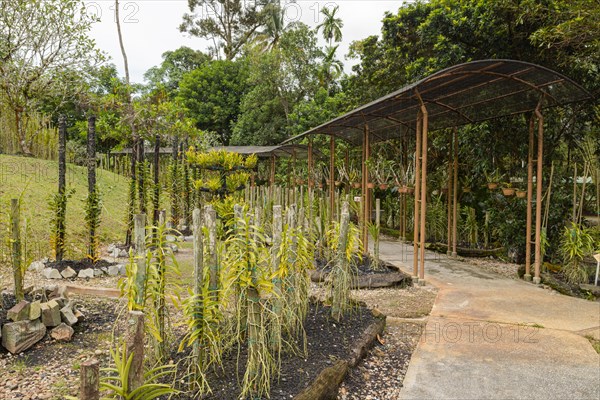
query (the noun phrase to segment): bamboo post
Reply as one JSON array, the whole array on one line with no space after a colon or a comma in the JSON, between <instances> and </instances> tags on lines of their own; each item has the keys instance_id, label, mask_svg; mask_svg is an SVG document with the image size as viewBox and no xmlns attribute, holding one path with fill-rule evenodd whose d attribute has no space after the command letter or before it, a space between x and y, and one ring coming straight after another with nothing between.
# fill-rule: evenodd
<instances>
[{"instance_id":1,"label":"bamboo post","mask_svg":"<svg viewBox=\"0 0 600 400\"><path fill-rule=\"evenodd\" d=\"M193 247L194 279L195 283L194 288L194 293L198 307L195 308L195 320L197 323L196 330L202 332L203 328L204 312L204 298L202 297L204 280L203 269L204 262L203 257L203 238L201 220L201 212L199 208L195 208L192 213L193 239ZM195 360L195 364L201 371L203 362L201 340L202 333L198 335L193 344L193 355Z\"/></svg>"},{"instance_id":2,"label":"bamboo post","mask_svg":"<svg viewBox=\"0 0 600 400\"><path fill-rule=\"evenodd\" d=\"M59 197L58 208L56 211L56 227L55 258L57 262L62 261L64 253L65 239L66 200L65 196L66 190L66 119L64 115L61 115L59 119L58 142L58 193Z\"/></svg>"},{"instance_id":3,"label":"bamboo post","mask_svg":"<svg viewBox=\"0 0 600 400\"><path fill-rule=\"evenodd\" d=\"M421 134L422 126L422 117L420 112L417 117L416 128L416 144L414 161L415 163L415 180L414 203L414 207L413 214L414 212L413 227L413 280L418 281L419 251L418 243L419 237L419 217L420 211L419 207L420 203L421 183L420 177L421 171L421 142L422 138Z\"/></svg>"},{"instance_id":4,"label":"bamboo post","mask_svg":"<svg viewBox=\"0 0 600 400\"><path fill-rule=\"evenodd\" d=\"M153 167L154 195L152 200L153 204L153 225L157 226L159 218L160 198L160 186L159 182L160 162L160 135L156 134L155 136L154 151Z\"/></svg>"},{"instance_id":5,"label":"bamboo post","mask_svg":"<svg viewBox=\"0 0 600 400\"><path fill-rule=\"evenodd\" d=\"M428 136L428 111L421 99L421 111L423 119L422 124L422 138L421 147L422 155L421 164L422 162L421 171L421 201L420 208L421 206L420 217L420 251L419 284L424 285L425 250L426 230L426 206L427 184L427 154L428 146L427 142Z\"/></svg>"},{"instance_id":6,"label":"bamboo post","mask_svg":"<svg viewBox=\"0 0 600 400\"><path fill-rule=\"evenodd\" d=\"M126 350L125 359L127 360L132 353L133 355L128 377L128 381L129 393L140 387L144 382L144 313L140 311L129 311L128 321L127 322L126 345Z\"/></svg>"},{"instance_id":7,"label":"bamboo post","mask_svg":"<svg viewBox=\"0 0 600 400\"><path fill-rule=\"evenodd\" d=\"M543 116L540 111L540 107L539 105L535 112L538 122L538 139L536 167L536 213L535 230L536 228L535 237L535 275L532 281L537 284L541 283L540 273L542 260L541 257L541 215L542 207L543 169L543 136L544 132L543 125L544 121Z\"/></svg>"},{"instance_id":8,"label":"bamboo post","mask_svg":"<svg viewBox=\"0 0 600 400\"><path fill-rule=\"evenodd\" d=\"M204 209L204 218L206 226L208 230L208 246L207 253L209 273L209 295L213 301L218 302L219 296L219 270L217 256L217 244L216 221L216 212L211 205L206 205Z\"/></svg>"},{"instance_id":9,"label":"bamboo post","mask_svg":"<svg viewBox=\"0 0 600 400\"><path fill-rule=\"evenodd\" d=\"M527 173L527 195L526 218L526 241L525 270L524 279L527 281L531 281L532 277L531 272L531 249L532 211L533 189L533 159L534 137L534 116L530 117L529 130L528 162Z\"/></svg>"},{"instance_id":10,"label":"bamboo post","mask_svg":"<svg viewBox=\"0 0 600 400\"><path fill-rule=\"evenodd\" d=\"M573 191L572 212L572 221L573 223L577 223L577 163L574 163L573 187Z\"/></svg>"},{"instance_id":11,"label":"bamboo post","mask_svg":"<svg viewBox=\"0 0 600 400\"><path fill-rule=\"evenodd\" d=\"M19 199L11 199L11 210L10 214L11 228L12 256L12 262L14 282L15 286L14 293L17 303L24 300L23 285L23 276L21 264L22 260L21 247L20 222L20 204Z\"/></svg>"},{"instance_id":12,"label":"bamboo post","mask_svg":"<svg viewBox=\"0 0 600 400\"><path fill-rule=\"evenodd\" d=\"M145 292L146 276L147 272L146 267L146 253L145 238L146 216L145 214L136 214L134 217L134 232L135 254L135 260L137 268L135 277L136 295L136 303L139 307L143 307L145 299Z\"/></svg>"},{"instance_id":13,"label":"bamboo post","mask_svg":"<svg viewBox=\"0 0 600 400\"><path fill-rule=\"evenodd\" d=\"M80 400L100 400L100 392L99 388L100 380L99 360L94 359L83 362L80 366Z\"/></svg>"},{"instance_id":14,"label":"bamboo post","mask_svg":"<svg viewBox=\"0 0 600 400\"><path fill-rule=\"evenodd\" d=\"M453 172L454 175L453 180L453 203L452 240L452 257L457 258L457 237L458 203L458 170L459 166L458 162L459 152L458 146L459 146L457 129L455 128L453 131L453 136L454 144L453 149L454 153Z\"/></svg>"}]
</instances>

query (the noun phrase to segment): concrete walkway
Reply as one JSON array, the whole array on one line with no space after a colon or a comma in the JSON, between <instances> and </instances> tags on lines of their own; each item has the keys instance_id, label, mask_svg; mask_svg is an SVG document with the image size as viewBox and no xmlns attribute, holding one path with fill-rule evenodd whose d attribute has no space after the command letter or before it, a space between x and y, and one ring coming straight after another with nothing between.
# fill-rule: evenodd
<instances>
[{"instance_id":1,"label":"concrete walkway","mask_svg":"<svg viewBox=\"0 0 600 400\"><path fill-rule=\"evenodd\" d=\"M440 289L421 340L413 354L399 399L600 399L600 358L584 335L600 338L600 303L564 296L522 281L511 280L480 270L475 266L427 251L425 269L426 282ZM407 273L412 273L412 247L395 242L381 242L381 259L394 263Z\"/></svg>"}]
</instances>

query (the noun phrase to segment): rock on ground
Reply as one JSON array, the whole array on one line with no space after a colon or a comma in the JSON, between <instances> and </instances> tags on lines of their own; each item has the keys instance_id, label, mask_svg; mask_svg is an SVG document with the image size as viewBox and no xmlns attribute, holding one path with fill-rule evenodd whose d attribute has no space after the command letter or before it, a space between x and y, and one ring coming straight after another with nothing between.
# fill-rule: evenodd
<instances>
[{"instance_id":1,"label":"rock on ground","mask_svg":"<svg viewBox=\"0 0 600 400\"><path fill-rule=\"evenodd\" d=\"M46 327L40 320L30 321L27 320L5 324L2 328L2 344L7 350L13 354L17 354L26 350L42 339L46 333Z\"/></svg>"}]
</instances>

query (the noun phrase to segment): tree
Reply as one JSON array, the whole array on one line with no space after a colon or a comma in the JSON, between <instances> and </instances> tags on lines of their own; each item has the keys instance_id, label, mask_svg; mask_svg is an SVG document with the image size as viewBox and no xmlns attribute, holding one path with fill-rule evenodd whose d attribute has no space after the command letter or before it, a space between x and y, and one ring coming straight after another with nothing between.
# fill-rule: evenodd
<instances>
[{"instance_id":1,"label":"tree","mask_svg":"<svg viewBox=\"0 0 600 400\"><path fill-rule=\"evenodd\" d=\"M161 86L165 87L170 94L174 94L177 89L184 74L201 67L206 62L210 60L209 56L198 50L194 50L185 46L183 46L175 50L163 52L162 56L163 60L160 66L156 66L149 69L144 75L145 80L148 82L151 89L155 89Z\"/></svg>"},{"instance_id":2,"label":"tree","mask_svg":"<svg viewBox=\"0 0 600 400\"><path fill-rule=\"evenodd\" d=\"M5 0L0 3L0 88L5 102L15 117L15 134L18 138L22 154L31 155L31 145L37 132L28 132L28 115L38 109L45 99L54 99L54 104L60 104L65 100L74 96L84 85L84 78L94 66L102 60L103 56L95 47L94 41L87 37L94 19L85 12L83 1L77 0Z\"/></svg>"},{"instance_id":3,"label":"tree","mask_svg":"<svg viewBox=\"0 0 600 400\"><path fill-rule=\"evenodd\" d=\"M178 98L189 111L189 115L197 122L197 127L202 130L212 131L218 134L223 145L228 145L231 136L232 126L236 121L240 110L240 102L247 89L246 81L247 77L247 67L244 61L215 60L207 62L197 69L184 75L181 81Z\"/></svg>"},{"instance_id":4,"label":"tree","mask_svg":"<svg viewBox=\"0 0 600 400\"><path fill-rule=\"evenodd\" d=\"M247 2L240 0L189 0L188 3L191 13L183 15L183 22L179 28L181 32L185 32L193 36L204 38L213 41L212 51L217 58L221 50L227 60L233 60L240 52L245 44L249 43L254 37L259 28L264 25L271 5L280 3L272 0L262 0Z\"/></svg>"},{"instance_id":5,"label":"tree","mask_svg":"<svg viewBox=\"0 0 600 400\"><path fill-rule=\"evenodd\" d=\"M325 17L323 22L317 26L317 31L322 30L323 36L328 42L330 49L332 46L332 41L335 40L335 42L341 42L342 38L342 34L341 29L343 26L343 22L341 18L336 17L336 15L339 10L339 6L336 6L332 9L325 7L321 10L321 14Z\"/></svg>"},{"instance_id":6,"label":"tree","mask_svg":"<svg viewBox=\"0 0 600 400\"><path fill-rule=\"evenodd\" d=\"M256 46L248 50L249 76L248 80L250 88L243 98L240 108L240 115L233 129L232 144L253 144L260 145L277 144L287 137L289 117L296 105L304 99L313 97L319 86L318 74L323 53L317 45L315 32L302 23L293 23L283 34L279 42L279 46L266 53Z\"/></svg>"}]
</instances>

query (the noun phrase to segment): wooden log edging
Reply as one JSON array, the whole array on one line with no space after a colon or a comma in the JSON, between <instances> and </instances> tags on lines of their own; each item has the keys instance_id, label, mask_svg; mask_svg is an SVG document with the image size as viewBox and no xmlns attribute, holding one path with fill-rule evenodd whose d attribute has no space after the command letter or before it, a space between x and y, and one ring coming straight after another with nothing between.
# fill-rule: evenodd
<instances>
[{"instance_id":1,"label":"wooden log edging","mask_svg":"<svg viewBox=\"0 0 600 400\"><path fill-rule=\"evenodd\" d=\"M359 275L356 281L351 285L351 289L370 289L388 287L412 285L411 277L399 271L397 272L393 272L377 274ZM319 283L325 282L329 278L329 274L322 271L312 270L310 273L311 282Z\"/></svg>"},{"instance_id":2,"label":"wooden log edging","mask_svg":"<svg viewBox=\"0 0 600 400\"><path fill-rule=\"evenodd\" d=\"M336 400L339 388L346 376L349 369L356 367L360 360L365 357L368 351L373 345L378 335L382 334L384 330L386 322L386 316L382 314L377 310L372 310L373 315L376 317L376 321L369 325L351 349L351 355L349 359L337 361L333 366L323 369L317 377L299 394L294 397L294 400Z\"/></svg>"}]
</instances>

